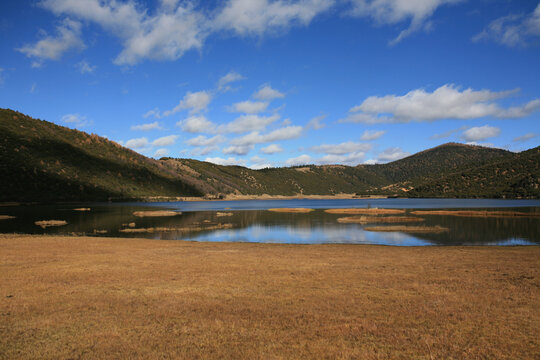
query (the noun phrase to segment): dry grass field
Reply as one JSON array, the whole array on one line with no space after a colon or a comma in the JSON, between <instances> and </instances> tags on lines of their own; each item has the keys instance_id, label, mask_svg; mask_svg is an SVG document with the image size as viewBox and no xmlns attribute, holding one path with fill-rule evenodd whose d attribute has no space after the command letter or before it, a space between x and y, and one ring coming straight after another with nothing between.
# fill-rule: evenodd
<instances>
[{"instance_id":1,"label":"dry grass field","mask_svg":"<svg viewBox=\"0 0 540 360\"><path fill-rule=\"evenodd\" d=\"M421 359L538 359L540 355L540 247L396 247L340 245L292 245L225 243L202 243L133 239L21 236L0 235L0 359L110 358L267 359L298 358Z\"/></svg>"}]
</instances>

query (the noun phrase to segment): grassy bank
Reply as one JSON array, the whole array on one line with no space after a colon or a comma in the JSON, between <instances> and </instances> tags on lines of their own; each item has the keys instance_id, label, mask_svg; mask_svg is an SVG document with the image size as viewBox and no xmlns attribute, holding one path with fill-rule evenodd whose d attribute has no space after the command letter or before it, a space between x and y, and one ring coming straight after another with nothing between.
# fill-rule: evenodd
<instances>
[{"instance_id":1,"label":"grassy bank","mask_svg":"<svg viewBox=\"0 0 540 360\"><path fill-rule=\"evenodd\" d=\"M173 357L196 358L415 358L420 359L443 358L536 358L540 353L540 247L430 247L414 248L342 245L290 245L174 242L130 239L84 238L0 235L0 358L158 358Z\"/></svg>"}]
</instances>

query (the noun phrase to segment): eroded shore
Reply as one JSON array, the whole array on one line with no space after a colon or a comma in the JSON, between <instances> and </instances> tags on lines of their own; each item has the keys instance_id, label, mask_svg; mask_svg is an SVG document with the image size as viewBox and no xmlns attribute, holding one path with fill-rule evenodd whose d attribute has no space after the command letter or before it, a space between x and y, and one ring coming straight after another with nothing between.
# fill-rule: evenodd
<instances>
[{"instance_id":1,"label":"eroded shore","mask_svg":"<svg viewBox=\"0 0 540 360\"><path fill-rule=\"evenodd\" d=\"M250 358L420 358L533 358L540 353L540 247L393 247L362 245L289 245L234 243L203 243L112 238L0 235L0 358Z\"/></svg>"}]
</instances>

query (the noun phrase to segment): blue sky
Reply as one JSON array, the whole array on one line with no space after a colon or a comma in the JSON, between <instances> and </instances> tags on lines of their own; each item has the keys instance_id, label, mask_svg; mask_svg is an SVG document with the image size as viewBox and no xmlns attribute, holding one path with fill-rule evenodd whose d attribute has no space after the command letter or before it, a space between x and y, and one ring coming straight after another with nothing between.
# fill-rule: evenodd
<instances>
[{"instance_id":1,"label":"blue sky","mask_svg":"<svg viewBox=\"0 0 540 360\"><path fill-rule=\"evenodd\" d=\"M519 151L540 145L540 5L539 1L484 0L225 0L221 1L131 0L22 0L0 2L0 107L12 109L65 126L105 136L147 156L195 158L222 164L239 164L255 168L304 164L338 164L385 163L446 142L473 143Z\"/></svg>"}]
</instances>

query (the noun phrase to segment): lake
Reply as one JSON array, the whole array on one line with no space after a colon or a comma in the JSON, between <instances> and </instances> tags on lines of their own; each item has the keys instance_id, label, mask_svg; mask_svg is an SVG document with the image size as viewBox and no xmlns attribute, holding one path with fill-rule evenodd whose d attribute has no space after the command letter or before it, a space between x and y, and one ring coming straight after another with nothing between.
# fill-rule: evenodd
<instances>
[{"instance_id":1,"label":"lake","mask_svg":"<svg viewBox=\"0 0 540 360\"><path fill-rule=\"evenodd\" d=\"M540 214L540 200L414 199L375 199L323 200L301 199L294 200L197 201L189 202L146 203L109 203L0 206L0 215L9 215L15 218L0 220L0 233L56 234L125 237L140 237L169 240L318 244L327 243L392 245L400 246L450 245L540 245L540 216L488 217L477 217L427 214L415 215L416 210L483 210ZM337 222L340 217L360 216L328 213L323 210L340 208L365 208L404 209L404 213L398 216L421 218L413 223L395 224L386 222L365 224ZM396 225L445 229L441 232L425 233L411 233L397 229L383 232L370 230ZM182 212L178 216L166 217L136 217L134 211L163 210ZM315 210L308 213L278 213L267 210L271 208L307 208ZM67 225L42 228L34 223L43 220L65 220ZM76 208L90 208L90 211L75 211Z\"/></svg>"}]
</instances>

